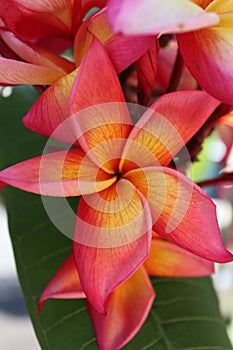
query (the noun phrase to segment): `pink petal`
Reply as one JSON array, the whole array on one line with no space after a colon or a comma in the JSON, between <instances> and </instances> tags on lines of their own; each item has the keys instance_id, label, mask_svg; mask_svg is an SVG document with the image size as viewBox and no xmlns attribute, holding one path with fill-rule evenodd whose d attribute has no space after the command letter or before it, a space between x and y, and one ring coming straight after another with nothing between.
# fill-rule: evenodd
<instances>
[{"instance_id":1,"label":"pink petal","mask_svg":"<svg viewBox=\"0 0 233 350\"><path fill-rule=\"evenodd\" d=\"M133 36L118 34L113 34L104 44L106 50L110 57L117 72L121 72L127 68L133 63L139 59L146 51L146 50L150 48L154 40L154 36L136 36L138 37Z\"/></svg>"},{"instance_id":2,"label":"pink petal","mask_svg":"<svg viewBox=\"0 0 233 350\"><path fill-rule=\"evenodd\" d=\"M53 133L53 138L59 139L59 140L69 144L73 144L72 133L68 128L69 120L67 123L65 122L70 116L69 98L74 80L77 73L77 69L70 74L65 76L58 80L43 93L32 106L28 113L24 116L23 121L26 127L37 133L50 137Z\"/></svg>"},{"instance_id":3,"label":"pink petal","mask_svg":"<svg viewBox=\"0 0 233 350\"><path fill-rule=\"evenodd\" d=\"M98 194L94 194L82 197L79 203L74 239L74 254L81 282L85 293L89 301L98 312L105 313L105 303L110 293L120 284L132 275L148 256L151 236L151 222L150 211L145 200L129 182L121 179L119 182Z\"/></svg>"},{"instance_id":4,"label":"pink petal","mask_svg":"<svg viewBox=\"0 0 233 350\"><path fill-rule=\"evenodd\" d=\"M107 21L106 16L106 11L102 10L103 11L99 11L86 19L82 24L76 34L74 44L74 56L77 67L80 65L84 56L88 51L91 45L93 38L94 37L98 38L102 45L105 41L113 35L112 31Z\"/></svg>"},{"instance_id":5,"label":"pink petal","mask_svg":"<svg viewBox=\"0 0 233 350\"><path fill-rule=\"evenodd\" d=\"M146 318L150 310L155 294L145 270L141 267L126 281L115 289L108 299L106 305L106 315L102 315L95 310L89 302L88 305L88 309L94 325L98 345L100 350L115 350L121 348L130 341L139 330Z\"/></svg>"},{"instance_id":6,"label":"pink petal","mask_svg":"<svg viewBox=\"0 0 233 350\"><path fill-rule=\"evenodd\" d=\"M103 190L116 181L116 178L112 177L100 170L86 157L84 152L80 149L75 149L73 150L63 151L46 154L41 157L33 158L17 164L0 172L0 181L26 191L44 195L65 197L70 196L78 196L83 193L90 193Z\"/></svg>"},{"instance_id":7,"label":"pink petal","mask_svg":"<svg viewBox=\"0 0 233 350\"><path fill-rule=\"evenodd\" d=\"M150 252L148 259L144 262L144 266L146 269L149 275L167 277L194 277L210 275L214 272L214 267L213 263L197 256L185 250L174 244L158 238L152 240Z\"/></svg>"},{"instance_id":8,"label":"pink petal","mask_svg":"<svg viewBox=\"0 0 233 350\"><path fill-rule=\"evenodd\" d=\"M95 38L80 67L78 74L73 86L71 97L71 110L80 112L75 114L75 122L73 128L76 132L77 138L81 146L92 160L99 166L112 174L116 171L125 141L130 133L132 123L118 78L115 70L102 44ZM102 66L106 67L103 72ZM110 160L113 162L106 164ZM118 101L121 103L112 103Z\"/></svg>"},{"instance_id":9,"label":"pink petal","mask_svg":"<svg viewBox=\"0 0 233 350\"><path fill-rule=\"evenodd\" d=\"M147 168L134 170L123 176L131 181L134 185L144 196L147 200L150 206L152 216L153 228L160 236L171 242L176 244L192 253L211 261L222 262L228 262L233 260L232 254L226 250L223 244L216 217L216 209L214 204L204 191L182 174L169 168L161 167L149 167Z\"/></svg>"},{"instance_id":10,"label":"pink petal","mask_svg":"<svg viewBox=\"0 0 233 350\"><path fill-rule=\"evenodd\" d=\"M75 69L75 65L71 62L61 57L39 47L33 44L27 44L23 42L14 36L11 32L5 31L0 31L0 36L11 50L16 53L19 57L25 61L39 66L43 66L57 71L63 74L63 75L72 71ZM11 73L14 74L14 72Z\"/></svg>"},{"instance_id":11,"label":"pink petal","mask_svg":"<svg viewBox=\"0 0 233 350\"><path fill-rule=\"evenodd\" d=\"M66 50L73 46L73 40L66 38L59 38L51 37L47 36L49 37L45 37L35 40L36 45L48 51L48 50L56 55L58 55L62 53Z\"/></svg>"},{"instance_id":12,"label":"pink petal","mask_svg":"<svg viewBox=\"0 0 233 350\"><path fill-rule=\"evenodd\" d=\"M144 34L171 33L185 32L211 26L219 22L218 16L214 13L207 13L200 7L190 1L184 0L164 0L162 3L158 0L124 0L119 2L118 0L110 0L108 6L108 16L109 22L115 32L122 32L125 34Z\"/></svg>"},{"instance_id":13,"label":"pink petal","mask_svg":"<svg viewBox=\"0 0 233 350\"><path fill-rule=\"evenodd\" d=\"M74 46L74 51L75 61L78 66L81 62L83 57L90 47L93 37L97 37L104 46L117 72L120 72L125 69L139 58L152 44L154 40L154 36L137 36L137 40L135 40L135 36L130 36L113 33L106 18L106 10L98 11L98 12L83 22L76 36Z\"/></svg>"},{"instance_id":14,"label":"pink petal","mask_svg":"<svg viewBox=\"0 0 233 350\"><path fill-rule=\"evenodd\" d=\"M86 297L82 289L75 263L74 262L73 254L70 254L68 257L60 267L45 288L41 296L39 301L37 314L39 314L44 303L48 299L78 299Z\"/></svg>"},{"instance_id":15,"label":"pink petal","mask_svg":"<svg viewBox=\"0 0 233 350\"><path fill-rule=\"evenodd\" d=\"M156 88L160 93L161 95L166 92L169 86L171 76L173 67L174 66L177 54L177 48L173 40L171 47L160 48L158 56L158 71L156 84ZM181 74L180 81L178 86L178 90L193 90L197 89L197 83L185 65L184 64L183 70Z\"/></svg>"},{"instance_id":16,"label":"pink petal","mask_svg":"<svg viewBox=\"0 0 233 350\"><path fill-rule=\"evenodd\" d=\"M233 77L233 32L232 23L233 19L232 8L232 3L224 0L222 1L215 1L210 4L206 10L208 11L214 11L220 15L220 21L219 25L209 28L177 36L179 47L186 65L200 85L212 95L227 104L232 104L233 94L232 81ZM214 80L212 75L214 71Z\"/></svg>"},{"instance_id":17,"label":"pink petal","mask_svg":"<svg viewBox=\"0 0 233 350\"><path fill-rule=\"evenodd\" d=\"M205 91L180 91L165 95L159 99L146 110L133 129L129 137L122 155L121 168L123 172L130 170L132 162L139 167L158 165L167 165L177 153L199 129L221 102L208 95Z\"/></svg>"},{"instance_id":18,"label":"pink petal","mask_svg":"<svg viewBox=\"0 0 233 350\"><path fill-rule=\"evenodd\" d=\"M17 85L21 84L40 85L50 85L63 76L64 74L53 69L45 67L27 63L4 58L0 56L0 73L1 71L0 80L0 84Z\"/></svg>"},{"instance_id":19,"label":"pink petal","mask_svg":"<svg viewBox=\"0 0 233 350\"><path fill-rule=\"evenodd\" d=\"M88 52L82 62L76 79L74 83L71 95L71 112L77 112L88 107L106 103L119 102L125 102L124 96L120 84L117 74L110 59L101 43L95 37Z\"/></svg>"},{"instance_id":20,"label":"pink petal","mask_svg":"<svg viewBox=\"0 0 233 350\"><path fill-rule=\"evenodd\" d=\"M38 39L44 36L62 36L67 37L71 35L70 31L71 21L71 2L64 0L43 1L23 0L1 0L0 3L1 13L1 17L10 31L19 37L24 40Z\"/></svg>"},{"instance_id":21,"label":"pink petal","mask_svg":"<svg viewBox=\"0 0 233 350\"><path fill-rule=\"evenodd\" d=\"M144 105L148 105L149 99L151 96L151 94L155 87L155 83L157 75L159 45L156 37L151 46L141 58L137 61L136 66L138 80L139 88L140 99L142 102L142 97L144 97Z\"/></svg>"}]
</instances>

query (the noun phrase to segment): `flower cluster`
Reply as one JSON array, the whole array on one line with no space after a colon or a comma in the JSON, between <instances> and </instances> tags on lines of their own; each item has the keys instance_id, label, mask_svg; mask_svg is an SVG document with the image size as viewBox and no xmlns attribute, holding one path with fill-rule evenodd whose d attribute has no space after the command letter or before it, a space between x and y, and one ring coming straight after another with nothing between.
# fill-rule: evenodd
<instances>
[{"instance_id":1,"label":"flower cluster","mask_svg":"<svg viewBox=\"0 0 233 350\"><path fill-rule=\"evenodd\" d=\"M124 0L56 0L48 1L16 0L0 0L0 85L31 84L42 93L24 117L23 122L32 131L68 144L70 149L43 154L0 171L0 188L9 185L40 195L61 197L80 196L72 240L72 251L45 288L39 301L38 314L47 298L86 298L88 310L94 326L98 345L100 350L116 350L128 343L141 327L151 308L156 294L148 276L181 277L207 276L213 272L213 262L228 262L233 260L232 254L224 247L217 221L215 205L205 192L185 175L187 163L196 159L199 148L194 147L195 137L200 136L198 147L215 125L230 149L233 137L227 139L223 128L230 125L232 132L233 70L233 34L233 1L175 0L154 1Z\"/></svg>"}]
</instances>

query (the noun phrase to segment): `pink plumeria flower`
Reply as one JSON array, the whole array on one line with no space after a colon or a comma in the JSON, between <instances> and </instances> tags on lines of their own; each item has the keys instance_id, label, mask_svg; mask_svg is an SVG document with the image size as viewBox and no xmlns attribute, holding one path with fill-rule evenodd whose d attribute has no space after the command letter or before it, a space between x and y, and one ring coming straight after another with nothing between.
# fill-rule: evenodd
<instances>
[{"instance_id":1,"label":"pink plumeria flower","mask_svg":"<svg viewBox=\"0 0 233 350\"><path fill-rule=\"evenodd\" d=\"M82 196L79 202L73 239L74 258L83 290L88 300L99 313L105 313L108 297L115 288L133 275L148 257L151 245L152 229L163 238L196 255L210 261L227 262L233 259L232 254L226 250L223 244L217 222L215 205L203 191L189 179L177 171L167 166L177 153L198 130L220 103L203 91L178 92L166 95L155 102L140 118L134 127L129 113L116 72L106 51L96 38L81 64L79 72L75 80L71 96L70 106L72 113L70 129L61 129L60 135L65 131L76 138L79 144L73 149L51 153L22 162L0 172L0 181L27 191L48 196ZM41 124L43 129L50 128L50 119Z\"/></svg>"},{"instance_id":2,"label":"pink plumeria flower","mask_svg":"<svg viewBox=\"0 0 233 350\"><path fill-rule=\"evenodd\" d=\"M0 1L0 17L5 21L0 28L0 65L0 85L7 85L29 84L36 85L50 85L65 78L62 82L67 86L64 80L69 79L76 74L76 70L79 66L84 55L88 49L92 41L93 35L103 42L118 72L122 71L141 56L152 44L155 39L153 35L145 36L139 36L136 43L134 37L120 35L113 33L106 19L106 10L99 11L84 21L84 17L90 9L96 6L100 8L105 5L106 0L93 0L83 1L79 0L71 1L65 1L37 2L28 0L22 1L13 0L14 8L11 1ZM74 52L74 62L59 55L66 48L71 48ZM9 6L12 8L9 13ZM68 41L64 43L64 38Z\"/></svg>"},{"instance_id":3,"label":"pink plumeria flower","mask_svg":"<svg viewBox=\"0 0 233 350\"><path fill-rule=\"evenodd\" d=\"M225 0L206 1L200 0L191 1L183 0L169 0L161 2L152 0L140 1L126 0L119 2L116 0L110 0L108 8L108 17L114 31L126 34L132 34L173 33L177 34L178 45L185 63L202 88L206 90L212 95L227 104L232 104L233 96L233 89L232 85L233 73L233 69L232 65L233 59L233 19L232 14L233 6L231 1Z\"/></svg>"},{"instance_id":4,"label":"pink plumeria flower","mask_svg":"<svg viewBox=\"0 0 233 350\"><path fill-rule=\"evenodd\" d=\"M0 17L5 24L7 28L19 38L23 40L34 40L47 37L60 37L74 39L76 33L88 11L94 7L104 8L107 0L55 0L45 1L23 0L0 0Z\"/></svg>"},{"instance_id":5,"label":"pink plumeria flower","mask_svg":"<svg viewBox=\"0 0 233 350\"><path fill-rule=\"evenodd\" d=\"M101 7L105 6L106 0L89 0L85 1L79 0L40 1L24 0L9 0L4 1L0 0L0 56L0 85L7 85L28 84L43 85L50 85L65 75L71 72L76 68L74 63L58 55L66 49L72 46L75 35L82 22L84 17L90 9L96 6Z\"/></svg>"}]
</instances>

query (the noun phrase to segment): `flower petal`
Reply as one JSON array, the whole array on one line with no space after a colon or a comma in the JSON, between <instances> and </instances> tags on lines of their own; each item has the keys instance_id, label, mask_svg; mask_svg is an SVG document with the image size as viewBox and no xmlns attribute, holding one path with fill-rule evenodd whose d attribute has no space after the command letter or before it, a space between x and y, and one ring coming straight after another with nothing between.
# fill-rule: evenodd
<instances>
[{"instance_id":1,"label":"flower petal","mask_svg":"<svg viewBox=\"0 0 233 350\"><path fill-rule=\"evenodd\" d=\"M78 70L78 69L67 75L58 80L51 86L38 98L29 111L24 117L23 120L25 126L35 132L43 135L49 137L53 134L53 137L62 141L69 144L73 144L73 133L67 129L64 131L62 124L65 127L64 121L67 120L70 115L69 99L73 83ZM61 132L56 129L61 125Z\"/></svg>"},{"instance_id":2,"label":"flower petal","mask_svg":"<svg viewBox=\"0 0 233 350\"><path fill-rule=\"evenodd\" d=\"M209 275L214 272L214 267L213 263L197 256L193 254L188 251L183 249L176 245L167 241L158 238L152 240L151 245L150 253L148 259L144 262L144 266L146 269L149 275L167 277L193 277L204 276Z\"/></svg>"},{"instance_id":3,"label":"flower petal","mask_svg":"<svg viewBox=\"0 0 233 350\"><path fill-rule=\"evenodd\" d=\"M148 256L151 237L151 220L150 211L144 197L138 193L136 189L127 181L121 179L118 183L99 193L85 196L82 197L79 203L74 239L74 254L81 282L85 293L88 299L98 312L105 313L105 303L110 293L121 283L130 277Z\"/></svg>"},{"instance_id":4,"label":"flower petal","mask_svg":"<svg viewBox=\"0 0 233 350\"><path fill-rule=\"evenodd\" d=\"M130 36L113 33L106 18L106 10L98 12L83 22L75 38L74 51L75 60L77 65L81 64L81 61L84 55L88 50L91 44L93 37L97 37L101 41L105 48L117 72L121 72L138 59L152 44L154 40L154 36L137 36L136 41L134 36Z\"/></svg>"},{"instance_id":5,"label":"flower petal","mask_svg":"<svg viewBox=\"0 0 233 350\"><path fill-rule=\"evenodd\" d=\"M144 101L144 105L148 105L149 99L151 95L151 94L155 87L155 83L157 75L158 57L159 48L159 44L157 38L153 41L153 42L149 49L146 52L136 63L136 67L139 87L139 89L140 101ZM142 100L142 96L144 99Z\"/></svg>"},{"instance_id":6,"label":"flower petal","mask_svg":"<svg viewBox=\"0 0 233 350\"><path fill-rule=\"evenodd\" d=\"M39 314L44 303L48 299L77 299L86 297L82 289L75 263L74 261L73 254L70 254L64 262L57 271L48 284L45 288L41 296L39 301L37 314Z\"/></svg>"},{"instance_id":7,"label":"flower petal","mask_svg":"<svg viewBox=\"0 0 233 350\"><path fill-rule=\"evenodd\" d=\"M222 262L228 262L233 260L233 255L224 248L216 217L216 209L214 204L204 191L182 174L172 169L163 167L148 167L148 168L133 170L123 176L134 184L147 200L150 206L152 216L153 228L160 236L199 256L211 261Z\"/></svg>"},{"instance_id":8,"label":"flower petal","mask_svg":"<svg viewBox=\"0 0 233 350\"><path fill-rule=\"evenodd\" d=\"M116 181L116 178L112 177L98 169L92 162L85 157L85 153L80 149L56 152L27 160L23 162L19 163L0 172L0 181L26 191L44 195L65 197L70 196L78 196L82 193L90 193L103 190Z\"/></svg>"},{"instance_id":9,"label":"flower petal","mask_svg":"<svg viewBox=\"0 0 233 350\"><path fill-rule=\"evenodd\" d=\"M224 124L229 126L233 128L233 111L232 111L228 113L223 116L217 120L217 123L220 124Z\"/></svg>"},{"instance_id":10,"label":"flower petal","mask_svg":"<svg viewBox=\"0 0 233 350\"><path fill-rule=\"evenodd\" d=\"M9 85L18 85L22 84L39 85L50 85L60 78L65 74L63 73L47 67L40 66L11 59L7 59L0 56L0 70L1 74L0 79L0 84Z\"/></svg>"},{"instance_id":11,"label":"flower petal","mask_svg":"<svg viewBox=\"0 0 233 350\"><path fill-rule=\"evenodd\" d=\"M220 14L220 24L212 27L189 33L181 34L177 36L179 47L185 63L199 84L212 95L227 104L232 105L233 93L232 81L233 77L233 29L232 25L233 21L232 7L232 3L228 1L223 0L211 2L206 11L215 11ZM214 71L214 79L211 77Z\"/></svg>"},{"instance_id":12,"label":"flower petal","mask_svg":"<svg viewBox=\"0 0 233 350\"><path fill-rule=\"evenodd\" d=\"M102 315L95 310L89 302L88 305L88 309L94 325L98 346L100 350L115 350L121 348L133 338L133 337L138 331L145 320L150 310L155 294L145 270L141 267L126 281L115 289L108 299L106 305L106 315Z\"/></svg>"},{"instance_id":13,"label":"flower petal","mask_svg":"<svg viewBox=\"0 0 233 350\"><path fill-rule=\"evenodd\" d=\"M112 36L113 33L106 19L106 11L99 11L93 15L89 17L83 22L78 31L75 37L74 46L74 56L77 67L80 65L84 56L88 51L91 45L93 38L93 36L99 39L101 43L104 43L108 38Z\"/></svg>"},{"instance_id":14,"label":"flower petal","mask_svg":"<svg viewBox=\"0 0 233 350\"><path fill-rule=\"evenodd\" d=\"M199 129L221 102L202 91L180 91L165 95L159 99L151 106L146 111L141 117L133 129L129 137L122 155L121 168L123 172L129 170L129 162L137 164L140 167L156 165L167 165L177 153Z\"/></svg>"},{"instance_id":15,"label":"flower petal","mask_svg":"<svg viewBox=\"0 0 233 350\"><path fill-rule=\"evenodd\" d=\"M113 174L117 172L120 159L125 143L132 127L132 123L128 111L126 103L105 103L105 104L94 106L83 110L73 115L72 128L74 135L74 139L78 140L79 144L88 155L89 158L93 160L94 163L105 171Z\"/></svg>"},{"instance_id":16,"label":"flower petal","mask_svg":"<svg viewBox=\"0 0 233 350\"><path fill-rule=\"evenodd\" d=\"M163 0L162 5L160 0L124 0L119 2L118 0L110 0L108 6L108 16L109 22L115 32L122 32L125 34L156 34L161 32L166 33L176 33L194 30L210 26L219 22L218 16L214 13L206 13L203 9L192 2L187 0Z\"/></svg>"},{"instance_id":17,"label":"flower petal","mask_svg":"<svg viewBox=\"0 0 233 350\"><path fill-rule=\"evenodd\" d=\"M10 31L22 39L28 40L40 38L46 36L59 36L70 37L71 15L71 1L63 0L44 1L22 0L0 0L1 16L2 19Z\"/></svg>"},{"instance_id":18,"label":"flower petal","mask_svg":"<svg viewBox=\"0 0 233 350\"><path fill-rule=\"evenodd\" d=\"M121 87L117 74L109 57L107 54L105 49L96 37L92 42L91 46L83 60L73 86L71 97L71 111L74 113L91 106L95 106L95 105L113 102L125 102L124 96Z\"/></svg>"},{"instance_id":19,"label":"flower petal","mask_svg":"<svg viewBox=\"0 0 233 350\"><path fill-rule=\"evenodd\" d=\"M132 123L118 78L115 70L104 48L98 39L94 39L92 44L80 67L78 75L74 83L71 96L71 110L78 112L75 116L75 121L73 129L77 132L77 138L81 146L89 156L97 165L101 167L110 160L112 160L111 164L106 165L102 168L111 173L114 173L120 158L126 138L128 137Z\"/></svg>"},{"instance_id":20,"label":"flower petal","mask_svg":"<svg viewBox=\"0 0 233 350\"><path fill-rule=\"evenodd\" d=\"M20 40L16 37L10 32L4 30L0 31L0 36L11 50L15 53L22 59L27 62L33 64L50 68L55 70L63 74L69 73L75 69L75 65L71 62L64 58L54 54L37 46L33 44L27 44ZM14 72L11 73L14 74Z\"/></svg>"}]
</instances>

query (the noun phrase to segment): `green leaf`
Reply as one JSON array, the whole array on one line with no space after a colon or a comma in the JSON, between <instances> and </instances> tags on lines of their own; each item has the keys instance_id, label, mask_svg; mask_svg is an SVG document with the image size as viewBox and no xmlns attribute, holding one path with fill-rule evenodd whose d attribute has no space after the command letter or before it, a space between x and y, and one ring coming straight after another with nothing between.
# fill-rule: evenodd
<instances>
[{"instance_id":1,"label":"green leaf","mask_svg":"<svg viewBox=\"0 0 233 350\"><path fill-rule=\"evenodd\" d=\"M43 207L40 196L35 195L9 187L4 190L9 219L10 232L20 281L27 306L39 341L43 350L97 350L94 333L86 308L84 300L50 300L46 302L39 317L36 317L37 304L41 293L52 276L71 250L71 241L58 231L50 221ZM156 291L157 295L154 305L145 323L134 339L123 348L127 350L230 350L232 347L227 337L224 323L219 312L217 299L210 278L178 279L153 278L152 282ZM0 167L4 168L15 163L41 154L46 141L43 137L35 134L25 128L21 121L22 117L26 112L37 96L31 87L15 88L12 96L8 98L0 98ZM70 200L72 207L77 207L77 197ZM66 220L66 213L59 214Z\"/></svg>"}]
</instances>

